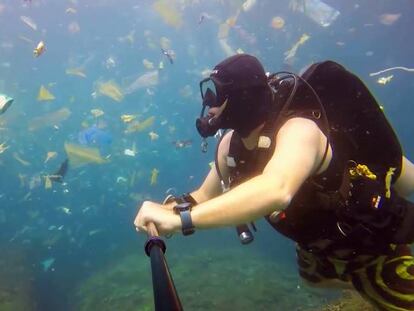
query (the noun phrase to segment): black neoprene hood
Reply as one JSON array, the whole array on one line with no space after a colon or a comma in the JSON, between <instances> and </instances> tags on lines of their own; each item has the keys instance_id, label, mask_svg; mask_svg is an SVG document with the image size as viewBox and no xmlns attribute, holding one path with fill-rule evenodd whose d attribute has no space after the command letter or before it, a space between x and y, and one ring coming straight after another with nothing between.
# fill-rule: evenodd
<instances>
[{"instance_id":1,"label":"black neoprene hood","mask_svg":"<svg viewBox=\"0 0 414 311\"><path fill-rule=\"evenodd\" d=\"M265 120L265 116L268 111L269 102L268 99L269 90L266 73L258 59L253 56L246 54L240 54L230 57L215 66L213 71L210 77L215 84L217 92L217 101L220 106L227 98L227 104L222 116L221 124L221 128L230 128L236 130L240 135L245 137L256 127Z\"/></svg>"}]
</instances>

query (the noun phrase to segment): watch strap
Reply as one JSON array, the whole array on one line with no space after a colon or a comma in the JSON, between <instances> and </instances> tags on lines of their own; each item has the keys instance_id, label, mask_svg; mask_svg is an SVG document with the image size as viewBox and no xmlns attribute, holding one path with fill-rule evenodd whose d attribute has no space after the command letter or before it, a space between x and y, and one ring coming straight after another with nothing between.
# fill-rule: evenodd
<instances>
[{"instance_id":1,"label":"watch strap","mask_svg":"<svg viewBox=\"0 0 414 311\"><path fill-rule=\"evenodd\" d=\"M194 229L193 222L192 224L191 212L190 210L180 211L180 215L182 226L182 231L183 235L188 235L193 234L195 230Z\"/></svg>"}]
</instances>

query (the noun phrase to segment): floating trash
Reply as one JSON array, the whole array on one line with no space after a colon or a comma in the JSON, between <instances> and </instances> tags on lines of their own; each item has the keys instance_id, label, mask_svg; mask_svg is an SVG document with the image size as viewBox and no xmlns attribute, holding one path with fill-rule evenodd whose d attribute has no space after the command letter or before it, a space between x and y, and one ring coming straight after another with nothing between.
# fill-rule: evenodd
<instances>
[{"instance_id":1,"label":"floating trash","mask_svg":"<svg viewBox=\"0 0 414 311\"><path fill-rule=\"evenodd\" d=\"M156 133L152 131L148 133L149 137L150 137L151 141L157 140L159 137L160 136Z\"/></svg>"},{"instance_id":2,"label":"floating trash","mask_svg":"<svg viewBox=\"0 0 414 311\"><path fill-rule=\"evenodd\" d=\"M153 5L154 10L160 15L163 20L167 25L172 26L176 28L180 28L182 26L183 22L181 14L177 9L171 2L172 1L164 0L157 0Z\"/></svg>"},{"instance_id":3,"label":"floating trash","mask_svg":"<svg viewBox=\"0 0 414 311\"><path fill-rule=\"evenodd\" d=\"M80 28L79 24L75 21L73 22L72 22L68 25L68 29L69 33L74 34L75 34L79 32L80 32Z\"/></svg>"},{"instance_id":4,"label":"floating trash","mask_svg":"<svg viewBox=\"0 0 414 311\"><path fill-rule=\"evenodd\" d=\"M396 14L392 14L386 13L388 14L384 14L380 15L379 19L381 24L389 26L393 24L397 21L398 21L401 16L401 14L400 13Z\"/></svg>"},{"instance_id":5,"label":"floating trash","mask_svg":"<svg viewBox=\"0 0 414 311\"><path fill-rule=\"evenodd\" d=\"M102 157L100 153L99 149L69 143L65 143L64 147L70 163L71 167L75 167L74 168L93 163L96 164L104 164L109 162L109 160Z\"/></svg>"},{"instance_id":6,"label":"floating trash","mask_svg":"<svg viewBox=\"0 0 414 311\"><path fill-rule=\"evenodd\" d=\"M384 85L388 83L392 80L393 76L394 75L390 75L385 77L380 77L377 81L378 84L380 84Z\"/></svg>"},{"instance_id":7,"label":"floating trash","mask_svg":"<svg viewBox=\"0 0 414 311\"><path fill-rule=\"evenodd\" d=\"M42 261L41 264L42 267L44 272L46 272L50 270L55 261L55 258L52 257Z\"/></svg>"},{"instance_id":8,"label":"floating trash","mask_svg":"<svg viewBox=\"0 0 414 311\"><path fill-rule=\"evenodd\" d=\"M50 160L56 157L57 156L57 152L51 151L49 151L48 153L47 151L46 158L44 161L44 163L46 163Z\"/></svg>"},{"instance_id":9,"label":"floating trash","mask_svg":"<svg viewBox=\"0 0 414 311\"><path fill-rule=\"evenodd\" d=\"M140 76L126 87L125 86L124 92L125 94L129 94L133 93L138 90L144 88L152 87L157 85L159 81L159 77L158 70L154 70L146 73Z\"/></svg>"},{"instance_id":10,"label":"floating trash","mask_svg":"<svg viewBox=\"0 0 414 311\"><path fill-rule=\"evenodd\" d=\"M44 41L40 41L37 45L35 49L33 51L34 56L37 57L38 57L44 53L45 49L45 45Z\"/></svg>"},{"instance_id":11,"label":"floating trash","mask_svg":"<svg viewBox=\"0 0 414 311\"><path fill-rule=\"evenodd\" d=\"M256 4L256 0L246 0L242 5L242 7L243 11L247 12L251 10L254 6Z\"/></svg>"},{"instance_id":12,"label":"floating trash","mask_svg":"<svg viewBox=\"0 0 414 311\"><path fill-rule=\"evenodd\" d=\"M29 121L29 125L28 127L30 131L32 131L45 127L50 127L59 125L62 122L67 119L68 119L71 114L71 111L67 108L61 108L61 109L46 114L42 116L36 117Z\"/></svg>"},{"instance_id":13,"label":"floating trash","mask_svg":"<svg viewBox=\"0 0 414 311\"><path fill-rule=\"evenodd\" d=\"M279 30L283 28L285 24L285 20L281 17L279 16L275 16L277 17L273 17L270 24L272 28Z\"/></svg>"},{"instance_id":14,"label":"floating trash","mask_svg":"<svg viewBox=\"0 0 414 311\"><path fill-rule=\"evenodd\" d=\"M288 63L290 64L295 56L299 47L305 43L306 41L310 39L310 36L306 34L303 34L300 38L292 47L292 48L284 53L285 57L284 61L286 62L284 63Z\"/></svg>"},{"instance_id":15,"label":"floating trash","mask_svg":"<svg viewBox=\"0 0 414 311\"><path fill-rule=\"evenodd\" d=\"M138 115L131 115L125 114L120 116L121 120L125 123L129 123L134 120L137 116Z\"/></svg>"},{"instance_id":16,"label":"floating trash","mask_svg":"<svg viewBox=\"0 0 414 311\"><path fill-rule=\"evenodd\" d=\"M37 26L35 22L29 17L25 16L20 16L21 21L31 28L31 29L36 31L37 30Z\"/></svg>"},{"instance_id":17,"label":"floating trash","mask_svg":"<svg viewBox=\"0 0 414 311\"><path fill-rule=\"evenodd\" d=\"M155 167L153 170L152 168L150 180L150 185L153 186L157 184L158 174L159 176L159 169L158 171Z\"/></svg>"},{"instance_id":18,"label":"floating trash","mask_svg":"<svg viewBox=\"0 0 414 311\"><path fill-rule=\"evenodd\" d=\"M141 122L137 121L132 122L125 131L126 135L127 134L135 132L141 132L152 126L155 120L155 117L153 116L150 117Z\"/></svg>"},{"instance_id":19,"label":"floating trash","mask_svg":"<svg viewBox=\"0 0 414 311\"><path fill-rule=\"evenodd\" d=\"M99 146L110 145L112 142L112 136L107 132L100 129L95 125L92 126L78 133L78 140L80 144L85 145L95 145Z\"/></svg>"},{"instance_id":20,"label":"floating trash","mask_svg":"<svg viewBox=\"0 0 414 311\"><path fill-rule=\"evenodd\" d=\"M100 117L104 115L104 111L103 111L100 109L92 109L91 108L90 113L96 118Z\"/></svg>"},{"instance_id":21,"label":"floating trash","mask_svg":"<svg viewBox=\"0 0 414 311\"><path fill-rule=\"evenodd\" d=\"M68 75L72 75L80 77L85 78L87 77L82 68L69 68L67 69L66 69L65 73Z\"/></svg>"},{"instance_id":22,"label":"floating trash","mask_svg":"<svg viewBox=\"0 0 414 311\"><path fill-rule=\"evenodd\" d=\"M102 95L104 95L114 100L115 101L120 102L124 99L124 95L121 89L116 82L112 81L108 81L106 82L98 82L97 85L97 92Z\"/></svg>"},{"instance_id":23,"label":"floating trash","mask_svg":"<svg viewBox=\"0 0 414 311\"><path fill-rule=\"evenodd\" d=\"M147 59L143 59L142 64L143 62L144 67L149 70L154 69L154 64L148 60Z\"/></svg>"},{"instance_id":24,"label":"floating trash","mask_svg":"<svg viewBox=\"0 0 414 311\"><path fill-rule=\"evenodd\" d=\"M47 89L42 85L40 87L37 99L39 101L51 101L55 99L55 96Z\"/></svg>"},{"instance_id":25,"label":"floating trash","mask_svg":"<svg viewBox=\"0 0 414 311\"><path fill-rule=\"evenodd\" d=\"M323 27L329 27L337 18L340 14L340 12L322 1L318 0L291 0L290 5L291 9L303 13L316 23Z\"/></svg>"}]
</instances>

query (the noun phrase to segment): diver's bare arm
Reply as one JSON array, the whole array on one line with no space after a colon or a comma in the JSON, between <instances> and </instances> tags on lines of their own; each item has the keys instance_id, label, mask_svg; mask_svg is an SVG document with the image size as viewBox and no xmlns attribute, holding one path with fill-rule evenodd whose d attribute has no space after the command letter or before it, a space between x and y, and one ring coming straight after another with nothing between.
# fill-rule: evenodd
<instances>
[{"instance_id":1,"label":"diver's bare arm","mask_svg":"<svg viewBox=\"0 0 414 311\"><path fill-rule=\"evenodd\" d=\"M213 166L210 171L203 183L198 189L191 193L194 199L199 203L201 203L218 196L222 193L221 183L215 166ZM232 131L225 134L225 137L221 141L218 150L218 160L220 172L224 178L228 178L228 171L227 166L225 160L229 150L229 147L232 134Z\"/></svg>"},{"instance_id":2,"label":"diver's bare arm","mask_svg":"<svg viewBox=\"0 0 414 311\"><path fill-rule=\"evenodd\" d=\"M202 203L221 194L222 190L219 177L216 169L214 165L210 170L207 176L201 186L195 191L191 192L191 196L194 198L197 203ZM221 141L218 151L218 159L220 171L224 178L227 178L228 174L228 170L225 161L226 157L228 153L231 136L231 132L227 132L225 136ZM175 200L172 202L164 205L164 207L168 209L172 209L176 204ZM194 206L193 209L197 208L197 206Z\"/></svg>"},{"instance_id":3,"label":"diver's bare arm","mask_svg":"<svg viewBox=\"0 0 414 311\"><path fill-rule=\"evenodd\" d=\"M402 169L400 177L398 179L394 185L394 189L398 192L398 194L404 197L408 197L414 193L414 164L411 162L405 157L403 157L402 164Z\"/></svg>"},{"instance_id":4,"label":"diver's bare arm","mask_svg":"<svg viewBox=\"0 0 414 311\"><path fill-rule=\"evenodd\" d=\"M323 157L326 139L315 123L307 119L295 118L286 122L277 135L276 149L271 159L265 168L263 173L245 182L226 193L200 204L192 213L193 222L196 228L207 228L234 225L248 222L267 215L276 210L280 210L286 207L293 196L302 184L315 170Z\"/></svg>"}]
</instances>

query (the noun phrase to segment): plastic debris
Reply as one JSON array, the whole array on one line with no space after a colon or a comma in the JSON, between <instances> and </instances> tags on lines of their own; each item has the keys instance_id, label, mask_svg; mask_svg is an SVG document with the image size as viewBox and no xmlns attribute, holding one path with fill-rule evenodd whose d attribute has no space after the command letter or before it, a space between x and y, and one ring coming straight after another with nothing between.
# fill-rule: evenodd
<instances>
[{"instance_id":1,"label":"plastic debris","mask_svg":"<svg viewBox=\"0 0 414 311\"><path fill-rule=\"evenodd\" d=\"M106 82L98 82L97 85L97 92L102 95L104 95L114 100L115 101L120 102L124 99L124 95L121 89L116 82L112 81L108 81Z\"/></svg>"},{"instance_id":2,"label":"plastic debris","mask_svg":"<svg viewBox=\"0 0 414 311\"><path fill-rule=\"evenodd\" d=\"M170 49L166 50L165 51L162 47L161 49L162 53L166 56L170 63L171 64L173 64L176 57L176 55L174 51Z\"/></svg>"},{"instance_id":3,"label":"plastic debris","mask_svg":"<svg viewBox=\"0 0 414 311\"><path fill-rule=\"evenodd\" d=\"M65 12L65 13L70 14L76 14L77 13L76 9L70 7L66 9Z\"/></svg>"},{"instance_id":4,"label":"plastic debris","mask_svg":"<svg viewBox=\"0 0 414 311\"><path fill-rule=\"evenodd\" d=\"M49 176L44 176L45 180L45 188L46 190L52 188L52 182Z\"/></svg>"},{"instance_id":5,"label":"plastic debris","mask_svg":"<svg viewBox=\"0 0 414 311\"><path fill-rule=\"evenodd\" d=\"M161 37L160 40L160 45L162 49L167 50L171 49L171 40L166 37Z\"/></svg>"},{"instance_id":6,"label":"plastic debris","mask_svg":"<svg viewBox=\"0 0 414 311\"><path fill-rule=\"evenodd\" d=\"M150 183L151 187L152 186L156 185L159 173L159 172L160 171L155 168L153 168L151 172Z\"/></svg>"},{"instance_id":7,"label":"plastic debris","mask_svg":"<svg viewBox=\"0 0 414 311\"><path fill-rule=\"evenodd\" d=\"M79 24L75 21L71 22L68 26L68 29L69 33L74 34L78 33L79 31L80 33L80 28Z\"/></svg>"},{"instance_id":8,"label":"plastic debris","mask_svg":"<svg viewBox=\"0 0 414 311\"><path fill-rule=\"evenodd\" d=\"M128 179L122 176L118 176L116 180L116 183L125 183L129 180Z\"/></svg>"},{"instance_id":9,"label":"plastic debris","mask_svg":"<svg viewBox=\"0 0 414 311\"><path fill-rule=\"evenodd\" d=\"M92 109L91 108L90 113L96 118L100 117L104 115L104 112L100 109L94 108L96 109Z\"/></svg>"},{"instance_id":10,"label":"plastic debris","mask_svg":"<svg viewBox=\"0 0 414 311\"><path fill-rule=\"evenodd\" d=\"M192 140L188 139L190 140L181 140L173 141L172 143L176 148L177 149L181 149L183 148L192 146Z\"/></svg>"},{"instance_id":11,"label":"plastic debris","mask_svg":"<svg viewBox=\"0 0 414 311\"><path fill-rule=\"evenodd\" d=\"M45 49L45 45L44 41L40 41L37 45L35 49L34 47L33 53L35 57L38 57L44 53Z\"/></svg>"},{"instance_id":12,"label":"plastic debris","mask_svg":"<svg viewBox=\"0 0 414 311\"><path fill-rule=\"evenodd\" d=\"M256 0L246 0L242 5L242 9L246 12L251 10L256 3Z\"/></svg>"},{"instance_id":13,"label":"plastic debris","mask_svg":"<svg viewBox=\"0 0 414 311\"><path fill-rule=\"evenodd\" d=\"M131 115L125 114L120 116L121 120L125 123L129 123L134 120L137 116L138 115Z\"/></svg>"},{"instance_id":14,"label":"plastic debris","mask_svg":"<svg viewBox=\"0 0 414 311\"><path fill-rule=\"evenodd\" d=\"M395 66L397 67L393 67L387 68L383 70L377 72L371 73L368 75L373 76L380 75L386 72L397 70L400 70L408 72L414 72L414 68L409 68L401 66Z\"/></svg>"},{"instance_id":15,"label":"plastic debris","mask_svg":"<svg viewBox=\"0 0 414 311\"><path fill-rule=\"evenodd\" d=\"M136 152L134 150L130 149L125 149L124 151L124 155L132 157L135 157L136 156Z\"/></svg>"},{"instance_id":16,"label":"plastic debris","mask_svg":"<svg viewBox=\"0 0 414 311\"><path fill-rule=\"evenodd\" d=\"M388 14L384 14L380 15L379 19L381 24L389 26L393 24L397 21L398 21L401 16L401 13L396 14L392 14L386 13Z\"/></svg>"},{"instance_id":17,"label":"plastic debris","mask_svg":"<svg viewBox=\"0 0 414 311\"><path fill-rule=\"evenodd\" d=\"M64 206L60 206L56 209L58 210L64 213L64 214L71 215L72 213L70 208Z\"/></svg>"},{"instance_id":18,"label":"plastic debris","mask_svg":"<svg viewBox=\"0 0 414 311\"><path fill-rule=\"evenodd\" d=\"M154 69L154 64L148 60L147 59L143 59L142 64L143 62L144 67L149 70Z\"/></svg>"},{"instance_id":19,"label":"plastic debris","mask_svg":"<svg viewBox=\"0 0 414 311\"><path fill-rule=\"evenodd\" d=\"M19 35L18 38L23 41L30 44L34 44L34 41L31 39L30 39L25 36L21 35Z\"/></svg>"},{"instance_id":20,"label":"plastic debris","mask_svg":"<svg viewBox=\"0 0 414 311\"><path fill-rule=\"evenodd\" d=\"M329 27L337 18L340 14L340 12L322 1L318 0L291 0L290 4L291 10L298 11L306 15L312 20L318 24L323 27Z\"/></svg>"},{"instance_id":21,"label":"plastic debris","mask_svg":"<svg viewBox=\"0 0 414 311\"><path fill-rule=\"evenodd\" d=\"M44 272L50 271L48 270L51 268L55 261L55 258L51 257L53 258L49 258L41 262L42 267Z\"/></svg>"},{"instance_id":22,"label":"plastic debris","mask_svg":"<svg viewBox=\"0 0 414 311\"><path fill-rule=\"evenodd\" d=\"M305 43L309 38L310 40L310 36L305 33L300 38L292 47L292 48L284 53L285 57L284 61L286 62L284 63L288 63L290 64L295 56L299 47Z\"/></svg>"},{"instance_id":23,"label":"plastic debris","mask_svg":"<svg viewBox=\"0 0 414 311\"><path fill-rule=\"evenodd\" d=\"M71 114L71 111L67 108L61 108L61 109L46 114L42 116L36 117L29 121L29 130L32 131L45 127L50 127L58 125L65 120L68 119Z\"/></svg>"},{"instance_id":24,"label":"plastic debris","mask_svg":"<svg viewBox=\"0 0 414 311\"><path fill-rule=\"evenodd\" d=\"M112 136L107 132L100 129L95 125L94 125L78 133L78 140L80 144L85 145L95 145L99 146L110 145L112 142Z\"/></svg>"},{"instance_id":25,"label":"plastic debris","mask_svg":"<svg viewBox=\"0 0 414 311\"><path fill-rule=\"evenodd\" d=\"M41 87L40 87L37 99L39 101L51 101L55 99L55 96L47 89L42 84Z\"/></svg>"},{"instance_id":26,"label":"plastic debris","mask_svg":"<svg viewBox=\"0 0 414 311\"><path fill-rule=\"evenodd\" d=\"M0 114L2 114L6 112L9 107L10 107L13 102L13 98L10 97L4 94L0 94Z\"/></svg>"},{"instance_id":27,"label":"plastic debris","mask_svg":"<svg viewBox=\"0 0 414 311\"><path fill-rule=\"evenodd\" d=\"M68 75L72 75L80 77L85 78L87 77L82 68L69 68L67 69L66 69L65 73Z\"/></svg>"},{"instance_id":28,"label":"plastic debris","mask_svg":"<svg viewBox=\"0 0 414 311\"><path fill-rule=\"evenodd\" d=\"M270 24L272 28L279 30L283 28L285 24L285 20L281 17L280 16L277 16L273 17Z\"/></svg>"},{"instance_id":29,"label":"plastic debris","mask_svg":"<svg viewBox=\"0 0 414 311\"><path fill-rule=\"evenodd\" d=\"M392 80L393 76L394 75L388 75L390 76L382 77L378 78L377 83L380 84L384 85L388 83Z\"/></svg>"},{"instance_id":30,"label":"plastic debris","mask_svg":"<svg viewBox=\"0 0 414 311\"><path fill-rule=\"evenodd\" d=\"M25 166L30 166L31 164L31 163L27 161L22 159L17 152L14 152L13 155L14 159L15 159L20 163Z\"/></svg>"},{"instance_id":31,"label":"plastic debris","mask_svg":"<svg viewBox=\"0 0 414 311\"><path fill-rule=\"evenodd\" d=\"M125 94L129 94L133 93L138 90L144 88L152 87L157 85L159 81L159 77L158 70L154 70L146 73L140 76L126 87L125 86L124 92Z\"/></svg>"},{"instance_id":32,"label":"plastic debris","mask_svg":"<svg viewBox=\"0 0 414 311\"><path fill-rule=\"evenodd\" d=\"M180 28L183 24L183 20L181 14L177 9L172 2L173 1L163 0L157 0L153 5L154 10L160 15L163 20L167 25L172 26L176 28Z\"/></svg>"},{"instance_id":33,"label":"plastic debris","mask_svg":"<svg viewBox=\"0 0 414 311\"><path fill-rule=\"evenodd\" d=\"M151 141L157 140L159 137L160 136L156 133L152 131L148 133L149 137L150 137Z\"/></svg>"},{"instance_id":34,"label":"plastic debris","mask_svg":"<svg viewBox=\"0 0 414 311\"><path fill-rule=\"evenodd\" d=\"M193 94L193 92L191 86L187 84L187 86L186 84L183 88L182 87L179 91L180 96L184 98L188 98L192 96Z\"/></svg>"},{"instance_id":35,"label":"plastic debris","mask_svg":"<svg viewBox=\"0 0 414 311\"><path fill-rule=\"evenodd\" d=\"M52 151L48 151L50 152L47 152L45 161L43 162L46 163L50 160L56 157L57 156L57 152Z\"/></svg>"},{"instance_id":36,"label":"plastic debris","mask_svg":"<svg viewBox=\"0 0 414 311\"><path fill-rule=\"evenodd\" d=\"M10 146L6 146L6 142L2 142L4 143L0 144L0 154L4 153L7 149L9 149Z\"/></svg>"},{"instance_id":37,"label":"plastic debris","mask_svg":"<svg viewBox=\"0 0 414 311\"><path fill-rule=\"evenodd\" d=\"M109 162L109 160L102 157L100 153L99 149L96 148L86 147L79 145L69 143L65 143L64 147L70 162L71 167L80 167L80 166L92 163L99 164L104 164Z\"/></svg>"},{"instance_id":38,"label":"plastic debris","mask_svg":"<svg viewBox=\"0 0 414 311\"><path fill-rule=\"evenodd\" d=\"M134 43L135 39L135 30L133 30L126 35L127 36L119 37L118 40L119 42L124 43L126 42L130 44L131 46Z\"/></svg>"},{"instance_id":39,"label":"plastic debris","mask_svg":"<svg viewBox=\"0 0 414 311\"><path fill-rule=\"evenodd\" d=\"M21 21L31 28L31 29L36 31L37 30L37 26L35 22L29 17L25 16L20 16Z\"/></svg>"},{"instance_id":40,"label":"plastic debris","mask_svg":"<svg viewBox=\"0 0 414 311\"><path fill-rule=\"evenodd\" d=\"M129 124L128 128L125 131L126 135L127 134L135 132L141 132L152 126L155 120L155 117L153 116L150 117L141 122L137 121L135 121Z\"/></svg>"}]
</instances>

